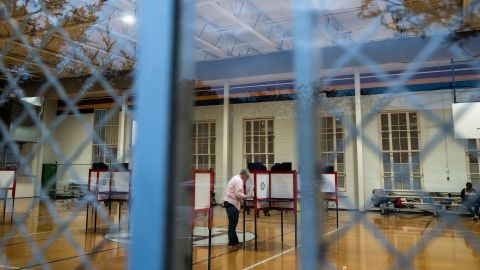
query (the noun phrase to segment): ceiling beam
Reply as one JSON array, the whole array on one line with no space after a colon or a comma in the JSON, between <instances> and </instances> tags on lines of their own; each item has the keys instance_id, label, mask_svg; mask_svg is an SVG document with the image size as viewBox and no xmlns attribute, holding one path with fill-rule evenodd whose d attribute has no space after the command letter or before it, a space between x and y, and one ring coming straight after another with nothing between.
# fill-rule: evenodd
<instances>
[{"instance_id":1,"label":"ceiling beam","mask_svg":"<svg viewBox=\"0 0 480 270\"><path fill-rule=\"evenodd\" d=\"M40 71L41 70L41 66L35 62L26 60L24 57L17 55L4 55L1 57L6 58L15 61L23 63L28 65L32 65L38 67ZM57 70L49 65L45 65L52 73L56 74L57 72Z\"/></svg>"},{"instance_id":2,"label":"ceiling beam","mask_svg":"<svg viewBox=\"0 0 480 270\"><path fill-rule=\"evenodd\" d=\"M197 36L195 39L198 43L209 49L208 52L216 56L221 58L225 58L229 56L228 55L224 50L217 46L212 44Z\"/></svg>"},{"instance_id":3,"label":"ceiling beam","mask_svg":"<svg viewBox=\"0 0 480 270\"><path fill-rule=\"evenodd\" d=\"M210 6L214 7L217 11L230 19L255 36L259 39L263 41L272 51L278 51L276 44L271 40L263 34L258 31L248 24L239 19L239 18L232 13L225 9L217 3L210 3L209 1Z\"/></svg>"},{"instance_id":4,"label":"ceiling beam","mask_svg":"<svg viewBox=\"0 0 480 270\"><path fill-rule=\"evenodd\" d=\"M213 61L204 61L196 63L196 80L211 81L240 78L267 76L271 76L277 74L286 74L293 73L293 51L283 51L279 52L244 57L225 59ZM371 56L371 60L383 68L392 65L404 65L405 62L412 61L418 57L418 52L425 48L430 41L440 38L445 38L442 34L420 37L398 38L367 42L362 44L355 43L350 45L352 48L361 47L362 54ZM328 69L334 67L338 60L346 53L342 46L333 46L329 47L321 48L322 56L322 69ZM456 56L451 52L448 42L442 42L429 58L429 62L442 63L448 65L450 64L450 59ZM472 31L469 39L465 39L461 48L470 55L480 55L480 30L478 31ZM364 63L361 59L353 58L342 66L342 70L351 70L357 68L368 70ZM407 51L402 48L409 48Z\"/></svg>"},{"instance_id":5,"label":"ceiling beam","mask_svg":"<svg viewBox=\"0 0 480 270\"><path fill-rule=\"evenodd\" d=\"M79 89L85 88L85 89L89 90L82 94L84 97L92 94L99 96L109 96L112 94L108 91L106 91L103 84L97 81L93 82L94 83L87 86L84 84L91 79L91 75L82 76L65 78L59 78L59 81L65 93L70 96L78 95ZM119 94L120 94L124 91L129 91L132 87L134 79L134 72L130 70L131 71L121 71L104 75L105 80L109 82L112 90ZM35 82L26 82L20 85L25 92L25 96L34 96L38 95L38 89L45 86L46 80L45 81ZM45 89L44 96L57 97L58 95L55 86L49 85L47 89Z\"/></svg>"},{"instance_id":6,"label":"ceiling beam","mask_svg":"<svg viewBox=\"0 0 480 270\"><path fill-rule=\"evenodd\" d=\"M332 16L326 16L324 12L319 12L317 16L317 25L315 28L327 41L327 43L322 43L324 42L317 41L317 46L324 46L342 44L349 42L353 42L350 35L350 32L346 32L338 21Z\"/></svg>"},{"instance_id":7,"label":"ceiling beam","mask_svg":"<svg viewBox=\"0 0 480 270\"><path fill-rule=\"evenodd\" d=\"M211 26L212 29L218 34L222 35L222 34L229 39L233 40L233 44L228 44L232 46L232 48L235 47L248 46L248 49L256 53L259 53L259 51L253 47L251 43L248 43L243 40L239 39L238 37L233 34L229 33L227 33L227 31L223 32L219 31L219 26L217 25L213 22L197 14L197 19L202 21ZM227 54L231 56L232 52L227 52ZM224 46L227 47L227 45Z\"/></svg>"}]
</instances>

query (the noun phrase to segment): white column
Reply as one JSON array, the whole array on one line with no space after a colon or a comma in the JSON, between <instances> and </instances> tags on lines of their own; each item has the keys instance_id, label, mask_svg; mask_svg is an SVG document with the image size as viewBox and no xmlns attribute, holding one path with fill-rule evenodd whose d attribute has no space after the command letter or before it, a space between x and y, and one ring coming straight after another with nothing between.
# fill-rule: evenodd
<instances>
[{"instance_id":1,"label":"white column","mask_svg":"<svg viewBox=\"0 0 480 270\"><path fill-rule=\"evenodd\" d=\"M120 163L124 163L126 159L126 128L126 119L127 121L126 113L128 109L127 106L127 97L124 96L122 103L122 106L119 117L119 125L118 138L118 142L117 161Z\"/></svg>"},{"instance_id":2,"label":"white column","mask_svg":"<svg viewBox=\"0 0 480 270\"><path fill-rule=\"evenodd\" d=\"M361 98L360 74L358 70L354 71L355 95L355 113L356 131L357 129L356 136L356 173L358 196L358 205L360 213L365 211L365 200L364 183L363 160L363 142L362 121Z\"/></svg>"},{"instance_id":3,"label":"white column","mask_svg":"<svg viewBox=\"0 0 480 270\"><path fill-rule=\"evenodd\" d=\"M230 155L229 142L230 135L229 133L230 127L229 129L230 123L230 108L229 99L230 85L229 81L224 81L224 92L223 115L223 132L222 136L223 140L223 145L222 150L223 154L222 156L223 162L222 162L224 178L223 181L224 181L231 176L230 160L229 155Z\"/></svg>"}]
</instances>

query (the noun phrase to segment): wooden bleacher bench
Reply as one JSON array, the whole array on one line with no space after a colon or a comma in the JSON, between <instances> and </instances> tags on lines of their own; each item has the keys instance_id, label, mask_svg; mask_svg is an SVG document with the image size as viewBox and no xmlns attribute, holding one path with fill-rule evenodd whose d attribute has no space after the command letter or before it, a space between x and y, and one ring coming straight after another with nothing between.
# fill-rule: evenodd
<instances>
[{"instance_id":1,"label":"wooden bleacher bench","mask_svg":"<svg viewBox=\"0 0 480 270\"><path fill-rule=\"evenodd\" d=\"M382 214L385 214L392 211L426 211L431 212L436 216L440 213L456 213L460 214L467 213L461 202L460 192L434 192L422 191L375 189L373 189L372 202L375 208L379 208ZM404 207L395 207L394 201L400 198Z\"/></svg>"}]
</instances>

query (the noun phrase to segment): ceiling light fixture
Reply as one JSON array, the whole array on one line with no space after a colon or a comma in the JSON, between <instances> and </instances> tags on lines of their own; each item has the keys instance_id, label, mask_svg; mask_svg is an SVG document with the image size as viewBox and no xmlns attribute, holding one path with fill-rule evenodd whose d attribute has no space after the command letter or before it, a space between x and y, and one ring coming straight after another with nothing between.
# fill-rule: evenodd
<instances>
[{"instance_id":1,"label":"ceiling light fixture","mask_svg":"<svg viewBox=\"0 0 480 270\"><path fill-rule=\"evenodd\" d=\"M135 23L136 21L135 17L133 15L129 14L125 14L122 18L122 21L127 24L131 25Z\"/></svg>"}]
</instances>

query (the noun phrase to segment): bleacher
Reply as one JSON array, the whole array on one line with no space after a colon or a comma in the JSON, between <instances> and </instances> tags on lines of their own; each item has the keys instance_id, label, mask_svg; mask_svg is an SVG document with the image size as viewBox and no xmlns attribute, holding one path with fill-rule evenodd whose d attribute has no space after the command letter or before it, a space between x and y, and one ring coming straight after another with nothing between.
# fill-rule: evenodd
<instances>
[{"instance_id":1,"label":"bleacher","mask_svg":"<svg viewBox=\"0 0 480 270\"><path fill-rule=\"evenodd\" d=\"M373 207L379 209L382 214L386 214L389 212L405 211L412 212L431 212L436 216L442 213L452 213L463 214L467 212L461 202L460 192L433 192L425 191L403 190L373 189L372 199Z\"/></svg>"}]
</instances>

